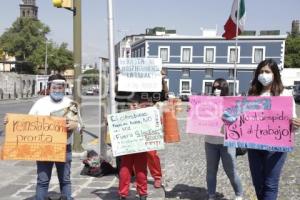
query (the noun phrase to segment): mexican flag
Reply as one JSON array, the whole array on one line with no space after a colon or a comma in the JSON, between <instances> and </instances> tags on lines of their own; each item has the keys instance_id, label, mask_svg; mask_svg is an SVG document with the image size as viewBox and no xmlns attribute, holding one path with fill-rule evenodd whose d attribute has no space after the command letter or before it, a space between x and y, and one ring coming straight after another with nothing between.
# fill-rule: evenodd
<instances>
[{"instance_id":1,"label":"mexican flag","mask_svg":"<svg viewBox=\"0 0 300 200\"><path fill-rule=\"evenodd\" d=\"M224 30L225 30L224 34L222 36L226 38L224 39L231 39L235 37L236 37L236 29L238 25L238 35L244 30L245 18L245 4L244 0L234 0L229 18L224 26ZM239 16L237 21L237 17L238 11L239 13ZM238 10L238 5L239 7L239 11Z\"/></svg>"}]
</instances>

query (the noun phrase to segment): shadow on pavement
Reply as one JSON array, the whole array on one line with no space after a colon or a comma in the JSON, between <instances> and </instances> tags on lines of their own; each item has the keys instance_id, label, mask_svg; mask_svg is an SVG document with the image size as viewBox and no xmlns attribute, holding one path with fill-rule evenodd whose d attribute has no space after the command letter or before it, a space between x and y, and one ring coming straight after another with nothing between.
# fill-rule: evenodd
<instances>
[{"instance_id":1,"label":"shadow on pavement","mask_svg":"<svg viewBox=\"0 0 300 200\"><path fill-rule=\"evenodd\" d=\"M62 198L60 193L58 193L54 191L50 191L49 193L48 191L48 195L46 199L44 200L63 200L66 198ZM35 200L35 196L31 197L24 199L22 200Z\"/></svg>"},{"instance_id":2,"label":"shadow on pavement","mask_svg":"<svg viewBox=\"0 0 300 200\"><path fill-rule=\"evenodd\" d=\"M110 187L112 188L104 189L97 189L91 192L93 194L100 198L100 199L115 200L119 198L118 191L118 187Z\"/></svg>"},{"instance_id":3,"label":"shadow on pavement","mask_svg":"<svg viewBox=\"0 0 300 200\"><path fill-rule=\"evenodd\" d=\"M195 187L183 184L177 184L171 191L167 191L165 192L166 198L173 198L191 200L206 200L207 198L207 192L206 188ZM225 198L224 199L224 195L219 193L217 193L216 196L217 196L216 200L229 200Z\"/></svg>"}]
</instances>

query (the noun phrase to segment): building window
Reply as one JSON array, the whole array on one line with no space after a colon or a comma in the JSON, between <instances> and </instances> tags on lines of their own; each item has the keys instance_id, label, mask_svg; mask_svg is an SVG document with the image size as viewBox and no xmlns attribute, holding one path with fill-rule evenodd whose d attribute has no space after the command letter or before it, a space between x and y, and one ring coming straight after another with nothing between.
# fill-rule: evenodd
<instances>
[{"instance_id":1,"label":"building window","mask_svg":"<svg viewBox=\"0 0 300 200\"><path fill-rule=\"evenodd\" d=\"M192 47L181 47L181 62L186 62L191 63L192 61Z\"/></svg>"},{"instance_id":2,"label":"building window","mask_svg":"<svg viewBox=\"0 0 300 200\"><path fill-rule=\"evenodd\" d=\"M229 96L232 96L233 95L234 87L234 80L227 80L229 88ZM236 80L236 94L240 93L239 92L239 82L240 81Z\"/></svg>"},{"instance_id":3,"label":"building window","mask_svg":"<svg viewBox=\"0 0 300 200\"><path fill-rule=\"evenodd\" d=\"M160 46L159 49L159 56L162 60L162 62L169 62L170 47L168 46Z\"/></svg>"},{"instance_id":4,"label":"building window","mask_svg":"<svg viewBox=\"0 0 300 200\"><path fill-rule=\"evenodd\" d=\"M141 49L141 57L144 57L145 55L145 51L144 53L145 50L143 46Z\"/></svg>"},{"instance_id":5,"label":"building window","mask_svg":"<svg viewBox=\"0 0 300 200\"><path fill-rule=\"evenodd\" d=\"M137 57L141 57L141 49L138 49L137 53Z\"/></svg>"},{"instance_id":6,"label":"building window","mask_svg":"<svg viewBox=\"0 0 300 200\"><path fill-rule=\"evenodd\" d=\"M131 54L130 49L126 49L126 57L129 57L127 58L131 57Z\"/></svg>"},{"instance_id":7,"label":"building window","mask_svg":"<svg viewBox=\"0 0 300 200\"><path fill-rule=\"evenodd\" d=\"M190 70L191 69L186 68L182 69L182 76L185 77L189 77L190 75Z\"/></svg>"},{"instance_id":8,"label":"building window","mask_svg":"<svg viewBox=\"0 0 300 200\"><path fill-rule=\"evenodd\" d=\"M214 77L213 76L213 69L211 68L206 68L205 71L205 77L210 78Z\"/></svg>"},{"instance_id":9,"label":"building window","mask_svg":"<svg viewBox=\"0 0 300 200\"><path fill-rule=\"evenodd\" d=\"M189 79L180 79L180 93L191 93L191 81L193 80Z\"/></svg>"},{"instance_id":10,"label":"building window","mask_svg":"<svg viewBox=\"0 0 300 200\"><path fill-rule=\"evenodd\" d=\"M204 63L215 63L216 61L215 53L216 51L216 47L213 47L207 46L205 47L204 48Z\"/></svg>"},{"instance_id":11,"label":"building window","mask_svg":"<svg viewBox=\"0 0 300 200\"><path fill-rule=\"evenodd\" d=\"M212 93L212 87L214 80L203 80L202 94L205 95L211 95Z\"/></svg>"},{"instance_id":12,"label":"building window","mask_svg":"<svg viewBox=\"0 0 300 200\"><path fill-rule=\"evenodd\" d=\"M234 63L236 60L236 63L239 63L240 61L240 47L237 47L237 49L234 47L228 47L228 57L227 62L230 63Z\"/></svg>"},{"instance_id":13,"label":"building window","mask_svg":"<svg viewBox=\"0 0 300 200\"><path fill-rule=\"evenodd\" d=\"M232 78L230 79L234 78L234 69L229 69L229 78Z\"/></svg>"},{"instance_id":14,"label":"building window","mask_svg":"<svg viewBox=\"0 0 300 200\"><path fill-rule=\"evenodd\" d=\"M258 46L254 46L252 49L252 63L260 63L261 61L265 59L265 48L264 46L260 47Z\"/></svg>"}]
</instances>

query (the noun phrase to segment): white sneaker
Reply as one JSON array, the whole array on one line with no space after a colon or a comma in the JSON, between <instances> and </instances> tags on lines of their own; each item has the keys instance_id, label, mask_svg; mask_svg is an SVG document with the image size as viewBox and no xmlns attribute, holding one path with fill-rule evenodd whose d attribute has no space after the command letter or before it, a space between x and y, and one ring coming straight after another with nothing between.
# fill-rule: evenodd
<instances>
[{"instance_id":1,"label":"white sneaker","mask_svg":"<svg viewBox=\"0 0 300 200\"><path fill-rule=\"evenodd\" d=\"M215 200L216 198L216 196L214 195L210 196L209 195L208 200Z\"/></svg>"},{"instance_id":2,"label":"white sneaker","mask_svg":"<svg viewBox=\"0 0 300 200\"><path fill-rule=\"evenodd\" d=\"M236 195L235 200L242 200L244 199L240 196L237 196Z\"/></svg>"}]
</instances>

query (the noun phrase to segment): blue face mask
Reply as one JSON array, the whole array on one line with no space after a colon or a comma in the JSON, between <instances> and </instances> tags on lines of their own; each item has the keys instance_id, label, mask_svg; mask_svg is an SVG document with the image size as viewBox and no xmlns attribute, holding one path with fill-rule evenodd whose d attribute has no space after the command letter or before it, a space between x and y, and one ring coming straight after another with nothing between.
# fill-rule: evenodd
<instances>
[{"instance_id":1,"label":"blue face mask","mask_svg":"<svg viewBox=\"0 0 300 200\"><path fill-rule=\"evenodd\" d=\"M55 101L56 102L58 102L62 100L64 96L64 92L51 92L50 95L51 99Z\"/></svg>"}]
</instances>

